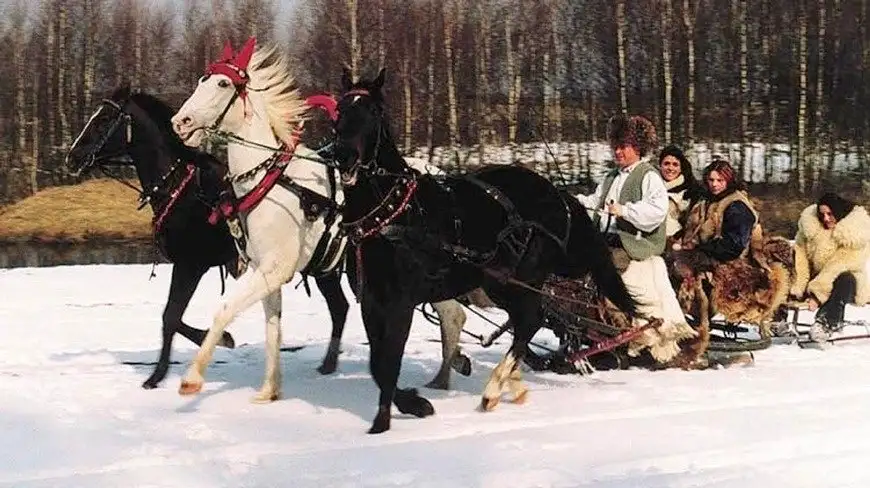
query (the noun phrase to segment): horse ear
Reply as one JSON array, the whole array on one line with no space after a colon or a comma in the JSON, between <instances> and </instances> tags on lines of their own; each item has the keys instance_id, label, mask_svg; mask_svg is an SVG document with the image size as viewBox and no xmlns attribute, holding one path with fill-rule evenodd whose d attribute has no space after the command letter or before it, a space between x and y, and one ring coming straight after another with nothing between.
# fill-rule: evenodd
<instances>
[{"instance_id":1,"label":"horse ear","mask_svg":"<svg viewBox=\"0 0 870 488\"><path fill-rule=\"evenodd\" d=\"M232 60L234 56L234 51L231 44L230 40L227 40L224 45L219 61L223 61L223 62Z\"/></svg>"},{"instance_id":2,"label":"horse ear","mask_svg":"<svg viewBox=\"0 0 870 488\"><path fill-rule=\"evenodd\" d=\"M121 83L115 93L117 99L121 100L125 100L129 98L131 93L131 85L129 80L125 78L121 82Z\"/></svg>"},{"instance_id":3,"label":"horse ear","mask_svg":"<svg viewBox=\"0 0 870 488\"><path fill-rule=\"evenodd\" d=\"M343 91L349 91L353 87L352 76L350 71L347 66L342 66L342 72L341 83Z\"/></svg>"},{"instance_id":4,"label":"horse ear","mask_svg":"<svg viewBox=\"0 0 870 488\"><path fill-rule=\"evenodd\" d=\"M256 37L251 36L244 44L236 55L234 61L235 65L243 70L247 70L251 58L253 54L256 43Z\"/></svg>"},{"instance_id":5,"label":"horse ear","mask_svg":"<svg viewBox=\"0 0 870 488\"><path fill-rule=\"evenodd\" d=\"M382 88L385 80L385 68L381 68L377 77L374 81L373 84L375 88L380 89Z\"/></svg>"}]
</instances>

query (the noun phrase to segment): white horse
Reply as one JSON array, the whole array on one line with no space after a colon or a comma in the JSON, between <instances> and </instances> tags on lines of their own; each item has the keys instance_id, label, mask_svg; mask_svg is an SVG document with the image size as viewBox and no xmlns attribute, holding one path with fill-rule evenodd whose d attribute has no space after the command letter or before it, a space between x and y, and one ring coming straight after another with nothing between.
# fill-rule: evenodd
<instances>
[{"instance_id":1,"label":"white horse","mask_svg":"<svg viewBox=\"0 0 870 488\"><path fill-rule=\"evenodd\" d=\"M313 151L297 144L293 131L304 118L307 108L290 75L287 60L273 47L254 50L255 42L252 37L235 55L230 48L225 48L223 59L211 65L195 90L172 119L175 132L190 146L199 146L203 141L207 130L221 130L235 135L227 144L229 172L236 195L246 195L262 180L278 147L295 148L295 155L282 173L295 183L322 195L330 195L329 173L326 166L306 158L314 156ZM263 385L251 401L269 402L280 398L282 385L280 364L281 326L281 287L308 264L321 237L327 229L322 216L313 221L306 219L298 195L276 184L258 204L241 216L246 234L251 268L242 284L220 307L196 357L183 378L179 394L196 394L203 388L205 371L218 341L226 327L242 312L257 302L262 302L266 319L266 365ZM465 318L461 305L453 300L434 304L440 317L444 342L453 345L453 351L444 350L444 364L429 386L447 388L449 371Z\"/></svg>"}]
</instances>

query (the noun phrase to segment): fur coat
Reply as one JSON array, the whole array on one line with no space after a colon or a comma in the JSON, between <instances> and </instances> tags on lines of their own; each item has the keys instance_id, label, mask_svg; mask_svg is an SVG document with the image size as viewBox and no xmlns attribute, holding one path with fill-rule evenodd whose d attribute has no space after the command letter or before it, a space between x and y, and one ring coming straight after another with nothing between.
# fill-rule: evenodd
<instances>
[{"instance_id":1,"label":"fur coat","mask_svg":"<svg viewBox=\"0 0 870 488\"><path fill-rule=\"evenodd\" d=\"M870 253L870 217L864 207L858 205L831 230L826 230L817 217L817 206L813 204L803 210L798 222L798 229L795 241L795 280L791 289L791 295L802 297L807 293L814 295L821 303L826 302L830 295L834 281L839 274L849 271L855 275L857 282L856 305L865 305L870 299L870 288L865 269Z\"/></svg>"}]
</instances>

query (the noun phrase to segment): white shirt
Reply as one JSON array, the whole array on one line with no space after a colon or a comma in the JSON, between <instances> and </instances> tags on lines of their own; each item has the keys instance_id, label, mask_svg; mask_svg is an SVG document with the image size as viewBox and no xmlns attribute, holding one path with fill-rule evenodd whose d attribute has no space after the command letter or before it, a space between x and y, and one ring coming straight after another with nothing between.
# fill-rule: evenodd
<instances>
[{"instance_id":1,"label":"white shirt","mask_svg":"<svg viewBox=\"0 0 870 488\"><path fill-rule=\"evenodd\" d=\"M664 223L669 209L667 189L663 180L657 172L647 172L642 181L642 200L622 204L622 218L641 231L650 232ZM599 212L601 216L600 225L602 232L616 232L615 218L610 218L610 225L608 229L608 214L606 209L606 203L611 201L618 202L620 194L626 180L632 171L643 161L650 158L645 158L625 168L621 168L616 176L604 201L604 208L597 207L602 200L601 195L603 184L599 184L592 195L585 195L579 194L575 197L589 210L593 212Z\"/></svg>"}]
</instances>

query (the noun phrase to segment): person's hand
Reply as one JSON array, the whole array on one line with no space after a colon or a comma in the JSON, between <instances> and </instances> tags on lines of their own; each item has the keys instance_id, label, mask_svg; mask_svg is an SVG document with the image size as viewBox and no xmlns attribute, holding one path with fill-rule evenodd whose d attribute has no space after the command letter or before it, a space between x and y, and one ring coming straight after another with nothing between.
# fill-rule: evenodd
<instances>
[{"instance_id":1,"label":"person's hand","mask_svg":"<svg viewBox=\"0 0 870 488\"><path fill-rule=\"evenodd\" d=\"M813 311L817 310L820 304L818 300L813 296L810 296L807 300L808 310Z\"/></svg>"},{"instance_id":2,"label":"person's hand","mask_svg":"<svg viewBox=\"0 0 870 488\"><path fill-rule=\"evenodd\" d=\"M607 206L607 211L611 214L617 217L622 217L622 205L618 203L611 201Z\"/></svg>"},{"instance_id":3,"label":"person's hand","mask_svg":"<svg viewBox=\"0 0 870 488\"><path fill-rule=\"evenodd\" d=\"M682 245L678 242L675 242L672 246L672 250L677 251L679 251L683 249Z\"/></svg>"},{"instance_id":4,"label":"person's hand","mask_svg":"<svg viewBox=\"0 0 870 488\"><path fill-rule=\"evenodd\" d=\"M695 243L690 241L682 244L682 249L685 250L693 250L695 247Z\"/></svg>"}]
</instances>

